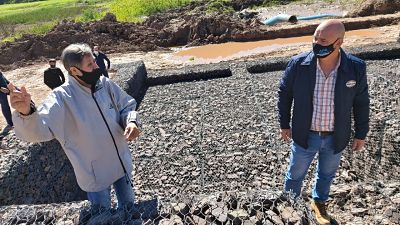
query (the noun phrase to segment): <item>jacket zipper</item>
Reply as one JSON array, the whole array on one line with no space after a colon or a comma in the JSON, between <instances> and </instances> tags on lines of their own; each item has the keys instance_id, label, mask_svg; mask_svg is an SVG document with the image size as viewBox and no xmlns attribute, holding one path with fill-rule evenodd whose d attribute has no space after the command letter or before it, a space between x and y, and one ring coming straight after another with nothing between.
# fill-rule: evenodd
<instances>
[{"instance_id":1,"label":"jacket zipper","mask_svg":"<svg viewBox=\"0 0 400 225\"><path fill-rule=\"evenodd\" d=\"M130 178L125 167L119 154L118 148L116 144L115 138L113 136L110 128L99 105L94 95L93 89L91 94L92 96L92 97L95 102L98 109L106 126L113 141L117 155L124 172L127 184L131 183L130 184L132 188L133 187L133 183Z\"/></svg>"}]
</instances>

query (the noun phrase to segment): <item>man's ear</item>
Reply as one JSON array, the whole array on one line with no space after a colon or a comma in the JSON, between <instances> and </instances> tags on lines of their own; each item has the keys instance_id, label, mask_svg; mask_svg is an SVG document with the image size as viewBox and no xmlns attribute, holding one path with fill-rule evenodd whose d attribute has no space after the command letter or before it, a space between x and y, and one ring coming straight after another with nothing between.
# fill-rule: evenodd
<instances>
[{"instance_id":1,"label":"man's ear","mask_svg":"<svg viewBox=\"0 0 400 225\"><path fill-rule=\"evenodd\" d=\"M343 42L343 38L339 38L337 42L336 43L337 47L340 48L342 46Z\"/></svg>"},{"instance_id":2,"label":"man's ear","mask_svg":"<svg viewBox=\"0 0 400 225\"><path fill-rule=\"evenodd\" d=\"M70 69L71 75L80 76L83 74L75 67L70 67Z\"/></svg>"}]
</instances>

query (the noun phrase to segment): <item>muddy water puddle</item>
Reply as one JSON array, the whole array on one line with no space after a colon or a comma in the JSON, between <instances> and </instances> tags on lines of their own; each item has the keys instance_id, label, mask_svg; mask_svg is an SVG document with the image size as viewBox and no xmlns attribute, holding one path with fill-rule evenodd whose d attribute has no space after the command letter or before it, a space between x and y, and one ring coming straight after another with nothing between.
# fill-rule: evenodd
<instances>
[{"instance_id":1,"label":"muddy water puddle","mask_svg":"<svg viewBox=\"0 0 400 225\"><path fill-rule=\"evenodd\" d=\"M202 62L209 62L225 60L262 53L268 52L294 46L311 45L312 39L312 35L306 36L286 38L282 38L251 42L231 42L220 44L213 44L185 49L176 53L171 57L175 60L185 62L191 61ZM378 28L374 28L372 29L367 29L355 30L346 32L345 42L360 38L378 38L384 32Z\"/></svg>"}]
</instances>

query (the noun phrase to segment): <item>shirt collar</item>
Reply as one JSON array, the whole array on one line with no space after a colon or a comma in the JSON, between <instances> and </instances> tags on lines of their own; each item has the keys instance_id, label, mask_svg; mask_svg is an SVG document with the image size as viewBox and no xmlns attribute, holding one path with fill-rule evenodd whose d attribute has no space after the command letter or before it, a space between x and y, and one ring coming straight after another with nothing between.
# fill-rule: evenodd
<instances>
[{"instance_id":1,"label":"shirt collar","mask_svg":"<svg viewBox=\"0 0 400 225\"><path fill-rule=\"evenodd\" d=\"M341 63L341 53L339 50L339 58L334 70L332 70L332 71L328 76L328 77L334 72L335 72L334 74L336 74L336 72L337 72L339 67ZM322 73L323 74L322 70L320 66L320 59L317 58L317 69L321 71Z\"/></svg>"}]
</instances>

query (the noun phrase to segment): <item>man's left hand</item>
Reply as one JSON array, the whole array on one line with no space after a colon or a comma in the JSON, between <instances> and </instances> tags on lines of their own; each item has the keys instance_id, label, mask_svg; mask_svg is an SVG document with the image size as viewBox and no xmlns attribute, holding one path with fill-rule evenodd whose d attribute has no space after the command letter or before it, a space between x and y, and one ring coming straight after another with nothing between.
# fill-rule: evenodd
<instances>
[{"instance_id":1,"label":"man's left hand","mask_svg":"<svg viewBox=\"0 0 400 225\"><path fill-rule=\"evenodd\" d=\"M354 138L352 146L352 150L357 151L359 151L363 149L365 142L365 140L355 139Z\"/></svg>"},{"instance_id":2,"label":"man's left hand","mask_svg":"<svg viewBox=\"0 0 400 225\"><path fill-rule=\"evenodd\" d=\"M140 132L140 131L136 124L132 122L131 122L129 123L128 123L125 129L124 134L125 137L127 141L130 141L135 139L139 136Z\"/></svg>"}]
</instances>

